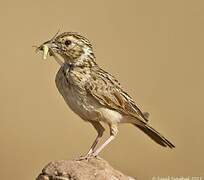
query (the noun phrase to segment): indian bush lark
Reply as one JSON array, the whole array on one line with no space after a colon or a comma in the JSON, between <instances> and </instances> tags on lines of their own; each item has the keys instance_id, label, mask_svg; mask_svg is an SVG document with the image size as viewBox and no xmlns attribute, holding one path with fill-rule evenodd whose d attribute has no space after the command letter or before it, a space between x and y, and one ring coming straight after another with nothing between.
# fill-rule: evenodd
<instances>
[{"instance_id":1,"label":"indian bush lark","mask_svg":"<svg viewBox=\"0 0 204 180\"><path fill-rule=\"evenodd\" d=\"M60 66L60 68L56 75L55 81L58 89L69 107L84 120L90 122L96 130L98 134L88 152L83 158L87 158L97 156L101 150L111 142L116 136L118 132L118 123L131 123L142 131L158 144L165 147L174 148L174 145L162 135L148 124L148 113L143 113L137 106L133 99L125 92L120 84L115 77L102 69L96 62L91 43L88 39L75 32L65 32L59 35L57 34L50 40L45 42L36 49L43 52L43 59L46 59L48 55L53 56ZM110 136L98 149L96 146L102 136L105 129L101 124L101 122L107 123L110 129Z\"/></svg>"}]
</instances>

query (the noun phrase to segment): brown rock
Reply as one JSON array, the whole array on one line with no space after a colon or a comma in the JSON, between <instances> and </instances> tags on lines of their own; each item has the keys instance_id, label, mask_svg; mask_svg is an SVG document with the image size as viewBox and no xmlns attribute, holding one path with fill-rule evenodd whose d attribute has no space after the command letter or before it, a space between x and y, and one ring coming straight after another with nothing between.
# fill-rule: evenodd
<instances>
[{"instance_id":1,"label":"brown rock","mask_svg":"<svg viewBox=\"0 0 204 180\"><path fill-rule=\"evenodd\" d=\"M110 166L108 162L100 158L92 158L88 160L65 160L55 161L51 162L43 168L42 173L35 179L38 180L136 180L136 179L125 175L117 170L116 170L111 166Z\"/></svg>"}]
</instances>

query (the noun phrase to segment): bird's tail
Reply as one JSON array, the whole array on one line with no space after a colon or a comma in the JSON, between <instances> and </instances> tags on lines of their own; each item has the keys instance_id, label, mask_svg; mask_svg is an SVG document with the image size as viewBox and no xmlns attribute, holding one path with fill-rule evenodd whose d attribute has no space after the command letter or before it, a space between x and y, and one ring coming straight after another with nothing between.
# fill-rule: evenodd
<instances>
[{"instance_id":1,"label":"bird's tail","mask_svg":"<svg viewBox=\"0 0 204 180\"><path fill-rule=\"evenodd\" d=\"M136 124L132 124L137 127L150 137L151 139L162 146L171 148L175 148L175 146L168 140L162 135L150 126L148 124L138 125Z\"/></svg>"}]
</instances>

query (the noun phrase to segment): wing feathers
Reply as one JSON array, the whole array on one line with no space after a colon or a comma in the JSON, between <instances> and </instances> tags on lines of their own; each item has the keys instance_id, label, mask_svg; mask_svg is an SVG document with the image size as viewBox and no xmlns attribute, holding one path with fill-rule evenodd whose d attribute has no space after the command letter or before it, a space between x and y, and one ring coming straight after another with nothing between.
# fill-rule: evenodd
<instances>
[{"instance_id":1,"label":"wing feathers","mask_svg":"<svg viewBox=\"0 0 204 180\"><path fill-rule=\"evenodd\" d=\"M90 77L94 77L94 79L90 79L87 83L85 87L86 89L99 103L124 114L127 115L132 116L140 120L145 123L148 121L144 114L141 111L136 105L132 98L125 92L122 89L122 88L117 80L111 75L101 69L97 71L93 71L94 75Z\"/></svg>"}]
</instances>

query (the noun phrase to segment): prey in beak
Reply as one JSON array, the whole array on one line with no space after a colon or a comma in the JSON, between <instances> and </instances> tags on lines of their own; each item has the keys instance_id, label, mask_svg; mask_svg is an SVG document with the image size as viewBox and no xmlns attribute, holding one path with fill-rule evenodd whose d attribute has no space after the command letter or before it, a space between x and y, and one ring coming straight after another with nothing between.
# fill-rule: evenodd
<instances>
[{"instance_id":1,"label":"prey in beak","mask_svg":"<svg viewBox=\"0 0 204 180\"><path fill-rule=\"evenodd\" d=\"M52 37L52 39L44 43L38 47L36 49L36 53L40 51L42 51L42 57L44 60L47 59L48 54L49 56L53 56L56 62L61 66L64 64L62 60L59 59L59 58L54 51L53 48L56 48L56 44L55 46L54 43L53 43L58 34L59 34L60 30L58 30L56 34Z\"/></svg>"},{"instance_id":2,"label":"prey in beak","mask_svg":"<svg viewBox=\"0 0 204 180\"><path fill-rule=\"evenodd\" d=\"M53 56L56 62L61 66L64 64L62 60L60 59L59 58L56 54L53 49L53 45L55 45L51 42L53 41L49 41L44 43L43 44L36 48L36 52L37 52L41 51L42 53L42 59L45 59L43 60L47 59L48 55L51 56Z\"/></svg>"},{"instance_id":3,"label":"prey in beak","mask_svg":"<svg viewBox=\"0 0 204 180\"><path fill-rule=\"evenodd\" d=\"M47 59L48 54L49 52L49 48L47 44L44 44L42 45L38 47L37 46L36 52L42 51L43 53L42 57L44 60ZM50 53L50 55L51 55L51 54Z\"/></svg>"}]
</instances>

